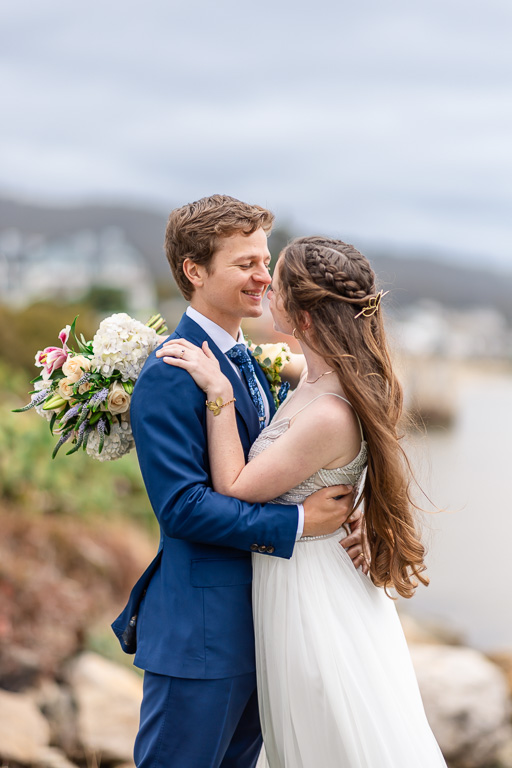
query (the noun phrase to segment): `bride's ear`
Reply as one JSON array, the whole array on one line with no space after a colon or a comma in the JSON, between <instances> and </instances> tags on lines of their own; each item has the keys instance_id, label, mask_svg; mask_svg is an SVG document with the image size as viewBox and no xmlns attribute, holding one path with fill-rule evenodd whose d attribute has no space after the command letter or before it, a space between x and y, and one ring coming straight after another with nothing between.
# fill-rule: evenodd
<instances>
[{"instance_id":1,"label":"bride's ear","mask_svg":"<svg viewBox=\"0 0 512 768\"><path fill-rule=\"evenodd\" d=\"M307 311L302 311L300 318L300 328L302 332L307 332L311 326L312 320L310 313Z\"/></svg>"}]
</instances>

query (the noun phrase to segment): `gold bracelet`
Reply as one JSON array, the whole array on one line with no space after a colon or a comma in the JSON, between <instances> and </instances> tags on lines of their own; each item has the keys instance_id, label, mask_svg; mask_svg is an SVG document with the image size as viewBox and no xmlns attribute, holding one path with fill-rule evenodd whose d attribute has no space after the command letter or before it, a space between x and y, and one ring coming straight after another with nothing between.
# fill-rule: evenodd
<instances>
[{"instance_id":1,"label":"gold bracelet","mask_svg":"<svg viewBox=\"0 0 512 768\"><path fill-rule=\"evenodd\" d=\"M207 409L211 411L215 417L216 416L219 415L221 408L222 408L236 401L236 397L224 403L222 398L218 397L215 401L206 401L206 405Z\"/></svg>"}]
</instances>

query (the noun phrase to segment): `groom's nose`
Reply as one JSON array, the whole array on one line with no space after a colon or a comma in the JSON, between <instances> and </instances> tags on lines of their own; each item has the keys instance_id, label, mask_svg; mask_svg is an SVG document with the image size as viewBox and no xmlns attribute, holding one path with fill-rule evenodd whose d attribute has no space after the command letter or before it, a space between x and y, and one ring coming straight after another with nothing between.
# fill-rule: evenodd
<instances>
[{"instance_id":1,"label":"groom's nose","mask_svg":"<svg viewBox=\"0 0 512 768\"><path fill-rule=\"evenodd\" d=\"M270 274L268 268L263 263L254 274L253 272L253 279L259 282L264 284L266 286L270 284L271 280Z\"/></svg>"}]
</instances>

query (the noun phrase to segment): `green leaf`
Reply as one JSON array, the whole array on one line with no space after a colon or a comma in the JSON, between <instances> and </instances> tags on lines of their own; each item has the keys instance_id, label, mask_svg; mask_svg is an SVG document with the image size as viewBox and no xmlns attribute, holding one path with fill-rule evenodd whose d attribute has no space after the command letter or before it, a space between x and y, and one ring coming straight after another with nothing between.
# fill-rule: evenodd
<instances>
[{"instance_id":1,"label":"green leaf","mask_svg":"<svg viewBox=\"0 0 512 768\"><path fill-rule=\"evenodd\" d=\"M71 325L70 330L70 335L72 335L76 342L79 347L80 343L76 335L75 331L77 319L78 319L79 315L76 315Z\"/></svg>"},{"instance_id":2,"label":"green leaf","mask_svg":"<svg viewBox=\"0 0 512 768\"><path fill-rule=\"evenodd\" d=\"M253 353L256 357L262 354L262 348L259 346L258 346L254 349Z\"/></svg>"},{"instance_id":3,"label":"green leaf","mask_svg":"<svg viewBox=\"0 0 512 768\"><path fill-rule=\"evenodd\" d=\"M263 362L263 365L266 367L270 368L272 364L272 362L270 358L266 358Z\"/></svg>"},{"instance_id":4,"label":"green leaf","mask_svg":"<svg viewBox=\"0 0 512 768\"><path fill-rule=\"evenodd\" d=\"M53 431L55 422L57 418L57 412L54 412L50 421L49 427L50 429L51 434L53 435Z\"/></svg>"}]
</instances>

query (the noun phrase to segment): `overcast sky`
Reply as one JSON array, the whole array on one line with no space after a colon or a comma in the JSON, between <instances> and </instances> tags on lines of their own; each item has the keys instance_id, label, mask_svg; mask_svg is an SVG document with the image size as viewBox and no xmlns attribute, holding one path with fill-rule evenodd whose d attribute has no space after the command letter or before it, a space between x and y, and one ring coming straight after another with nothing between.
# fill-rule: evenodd
<instances>
[{"instance_id":1,"label":"overcast sky","mask_svg":"<svg viewBox=\"0 0 512 768\"><path fill-rule=\"evenodd\" d=\"M508 0L405 0L393 1L289 0L180 0L100 0L88 4L57 0L0 0L0 194L45 201L119 200L154 205L164 210L216 191L269 206L283 223L290 222L299 233L319 232L339 236L358 245L384 243L412 251L425 249L479 265L494 264L512 269L512 3Z\"/></svg>"}]
</instances>

